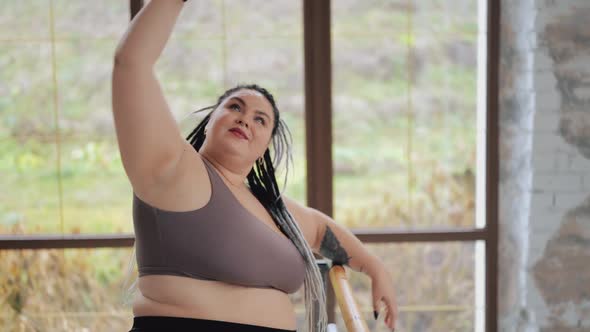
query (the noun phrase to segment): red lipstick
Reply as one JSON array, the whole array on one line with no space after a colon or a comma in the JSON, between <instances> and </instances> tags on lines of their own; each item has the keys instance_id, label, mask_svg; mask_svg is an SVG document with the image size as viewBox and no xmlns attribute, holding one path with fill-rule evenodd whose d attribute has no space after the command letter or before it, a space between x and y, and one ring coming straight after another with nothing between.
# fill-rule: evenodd
<instances>
[{"instance_id":1,"label":"red lipstick","mask_svg":"<svg viewBox=\"0 0 590 332\"><path fill-rule=\"evenodd\" d=\"M235 135L247 140L249 140L248 136L246 135L244 131L237 127L233 127L235 128L231 128L229 131L235 134Z\"/></svg>"}]
</instances>

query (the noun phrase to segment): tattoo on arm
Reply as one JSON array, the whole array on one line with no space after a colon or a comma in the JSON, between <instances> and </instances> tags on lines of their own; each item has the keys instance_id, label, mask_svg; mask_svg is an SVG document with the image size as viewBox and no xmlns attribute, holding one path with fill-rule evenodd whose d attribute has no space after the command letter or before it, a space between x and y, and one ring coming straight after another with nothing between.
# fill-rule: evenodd
<instances>
[{"instance_id":1,"label":"tattoo on arm","mask_svg":"<svg viewBox=\"0 0 590 332\"><path fill-rule=\"evenodd\" d=\"M343 265L348 264L352 257L349 257L347 253L338 240L335 235L330 228L331 227L326 226L325 234L322 240L320 247L320 254L323 256L332 260L333 265Z\"/></svg>"}]
</instances>

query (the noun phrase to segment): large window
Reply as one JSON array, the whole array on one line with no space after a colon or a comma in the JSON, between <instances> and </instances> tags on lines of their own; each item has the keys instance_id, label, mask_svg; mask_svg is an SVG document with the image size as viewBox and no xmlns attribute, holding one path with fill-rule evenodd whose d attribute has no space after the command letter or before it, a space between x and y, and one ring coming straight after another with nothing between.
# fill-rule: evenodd
<instances>
[{"instance_id":1,"label":"large window","mask_svg":"<svg viewBox=\"0 0 590 332\"><path fill-rule=\"evenodd\" d=\"M484 149L477 146L477 116L486 116L483 108L478 115L477 100L477 80L485 78L485 73L478 73L478 61L486 61L478 56L478 34L480 27L477 1L417 1L392 5L390 1L356 2L333 0L332 4L333 114L334 196L336 218L351 225L366 226L392 226L409 229L462 228L475 226L475 185L477 148Z\"/></svg>"},{"instance_id":2,"label":"large window","mask_svg":"<svg viewBox=\"0 0 590 332\"><path fill-rule=\"evenodd\" d=\"M190 114L197 109L214 104L221 93L239 83L257 83L272 92L293 136L293 166L290 170L285 195L330 214L339 223L352 230L392 271L401 312L397 326L403 331L493 331L495 327L497 225L494 210L497 206L494 188L496 166L494 130L497 64L497 4L483 0L441 1L191 0L185 4L173 33L155 69L173 114L185 137L206 113ZM0 325L13 330L33 330L39 326L67 331L124 330L132 321L132 310L119 302L133 243L131 189L120 160L112 116L110 93L114 51L132 16L144 4L142 0L71 3L63 0L6 2L0 21L0 195L0 272L1 297L6 299L0 308ZM385 325L372 319L370 280L363 274L352 272L349 278L371 331L386 331ZM303 323L303 291L292 295L299 323ZM337 307L329 307L330 317L340 331L346 331ZM284 162L276 179L283 185Z\"/></svg>"},{"instance_id":3,"label":"large window","mask_svg":"<svg viewBox=\"0 0 590 332\"><path fill-rule=\"evenodd\" d=\"M65 1L29 2L7 2L0 23L0 62L2 77L0 84L0 148L2 152L0 159L0 234L4 235L4 248L26 247L127 246L132 243L131 188L122 167L112 120L111 99L111 79L114 51L129 22L131 3L118 1L71 4ZM184 7L173 34L155 68L169 105L185 137L206 113L190 114L195 110L215 103L223 91L239 83L257 83L272 92L293 136L293 167L289 169L286 195L305 203L305 188L302 5L299 1L202 1L192 0ZM4 264L1 296L8 295L1 309L0 325L14 329L39 327L72 331L87 328L93 331L122 330L131 322L132 312L119 301L131 254L130 249L53 249L49 250L1 250ZM284 160L277 177L282 187L286 169ZM300 293L293 298L301 304ZM275 17L265 21L262 17Z\"/></svg>"},{"instance_id":4,"label":"large window","mask_svg":"<svg viewBox=\"0 0 590 332\"><path fill-rule=\"evenodd\" d=\"M333 0L332 5L333 112L334 216L350 227L392 227L398 230L447 230L471 228L475 226L477 150L486 148L477 144L477 116L485 116L484 109L477 109L477 82L485 73L478 73L478 51L478 34L480 26L477 1L416 1L393 4L389 1L355 2ZM483 252L471 242L448 244L437 243L390 245L380 252L383 260L389 262L396 284L401 286L399 292L402 309L399 325L402 330L474 331L476 323L476 296L483 296L482 282L476 284L476 278L483 278L483 274L476 274L475 259L484 259ZM449 263L446 268L437 268L443 261Z\"/></svg>"},{"instance_id":5,"label":"large window","mask_svg":"<svg viewBox=\"0 0 590 332\"><path fill-rule=\"evenodd\" d=\"M401 310L398 326L403 330L417 331L428 330L495 330L497 225L495 219L497 204L495 189L485 183L495 184L497 165L495 123L495 90L497 70L497 36L494 23L497 18L497 8L484 1L333 1L328 2L307 2L306 21L314 25L304 40L312 39L310 49L321 48L328 37L332 47L323 50L331 63L329 75L317 63L325 64L319 52L307 51L310 67L306 70L315 89L307 89L312 107L307 112L324 112L317 100L330 99L331 117L317 117L307 136L317 146L323 131L331 133L325 147L312 147L309 170L321 172L324 151L331 151L332 175L328 181L308 173L319 185L308 183L327 193L330 198L311 201L334 215L336 221L354 230L358 237L372 248L380 243L379 257L388 262L399 291ZM361 299L370 298L370 289L363 288L363 276L351 280ZM442 261L453 261L452 257L461 257L449 270L451 279L435 267ZM362 310L367 321L371 322L371 303L364 303ZM329 316L344 328L337 311ZM380 332L383 326L371 326Z\"/></svg>"},{"instance_id":6,"label":"large window","mask_svg":"<svg viewBox=\"0 0 590 332\"><path fill-rule=\"evenodd\" d=\"M133 317L132 310L122 304L123 300L122 284L126 276L129 258L132 253L130 248L94 248L84 249L0 250L0 294L2 298L0 305L0 325L3 331L128 331Z\"/></svg>"},{"instance_id":7,"label":"large window","mask_svg":"<svg viewBox=\"0 0 590 332\"><path fill-rule=\"evenodd\" d=\"M0 144L2 151L0 162L0 212L2 216L0 234L55 234L131 232L128 182L121 172L121 164L112 122L110 82L114 51L119 37L129 21L128 4L118 1L109 1L97 3L71 3L67 1L54 1L44 2L20 1L4 3L0 35L0 64L2 74L0 100Z\"/></svg>"}]
</instances>

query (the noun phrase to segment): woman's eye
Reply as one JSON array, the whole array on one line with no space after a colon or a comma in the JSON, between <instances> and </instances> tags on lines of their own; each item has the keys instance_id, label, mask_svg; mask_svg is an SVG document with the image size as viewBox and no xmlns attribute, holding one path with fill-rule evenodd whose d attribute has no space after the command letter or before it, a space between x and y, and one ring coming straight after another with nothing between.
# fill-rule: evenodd
<instances>
[{"instance_id":1,"label":"woman's eye","mask_svg":"<svg viewBox=\"0 0 590 332\"><path fill-rule=\"evenodd\" d=\"M255 120L264 125L265 124L265 120L261 117L257 117Z\"/></svg>"},{"instance_id":2,"label":"woman's eye","mask_svg":"<svg viewBox=\"0 0 590 332\"><path fill-rule=\"evenodd\" d=\"M240 110L240 106L237 104L234 104L230 105L230 108L238 108L236 109Z\"/></svg>"}]
</instances>

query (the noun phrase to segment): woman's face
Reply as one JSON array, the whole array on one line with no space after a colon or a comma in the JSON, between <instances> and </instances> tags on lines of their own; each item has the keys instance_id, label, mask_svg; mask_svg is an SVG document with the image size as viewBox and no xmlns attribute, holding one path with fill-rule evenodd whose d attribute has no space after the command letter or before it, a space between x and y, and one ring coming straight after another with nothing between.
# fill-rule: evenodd
<instances>
[{"instance_id":1,"label":"woman's face","mask_svg":"<svg viewBox=\"0 0 590 332\"><path fill-rule=\"evenodd\" d=\"M224 152L238 154L253 164L257 158L262 156L269 145L274 123L274 115L272 106L268 100L262 94L254 90L244 89L235 92L225 99L212 114L211 118L206 127L206 144L215 149L222 149Z\"/></svg>"}]
</instances>

